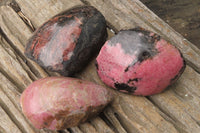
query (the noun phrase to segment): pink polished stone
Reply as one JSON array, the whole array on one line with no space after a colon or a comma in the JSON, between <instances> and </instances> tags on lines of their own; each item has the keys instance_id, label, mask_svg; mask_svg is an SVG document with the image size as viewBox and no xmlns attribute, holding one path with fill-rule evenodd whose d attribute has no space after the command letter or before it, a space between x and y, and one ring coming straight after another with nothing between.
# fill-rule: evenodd
<instances>
[{"instance_id":1,"label":"pink polished stone","mask_svg":"<svg viewBox=\"0 0 200 133\"><path fill-rule=\"evenodd\" d=\"M136 29L120 31L118 34L106 42L102 48L96 60L97 62L97 70L100 77L103 82L109 86L126 93L130 93L136 95L143 95L145 96L155 94L162 92L165 88L175 82L178 78L183 72L185 68L185 62L181 54L177 48L166 41L156 34L148 31L136 28Z\"/></svg>"},{"instance_id":2,"label":"pink polished stone","mask_svg":"<svg viewBox=\"0 0 200 133\"><path fill-rule=\"evenodd\" d=\"M71 78L65 77L48 77L43 79L38 80L29 85L23 93L22 93L20 101L23 113L31 122L35 127L40 129L43 128L47 128L53 130L58 129L64 129L75 126L85 121L89 118L93 116L98 114L112 99L112 93L107 90L107 89L103 87L90 82L78 79Z\"/></svg>"}]
</instances>

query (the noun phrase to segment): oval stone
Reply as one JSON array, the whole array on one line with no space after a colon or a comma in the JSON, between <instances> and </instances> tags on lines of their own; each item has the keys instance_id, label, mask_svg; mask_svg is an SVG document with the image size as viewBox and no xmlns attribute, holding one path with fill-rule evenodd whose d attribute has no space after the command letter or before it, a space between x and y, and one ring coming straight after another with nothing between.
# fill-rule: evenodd
<instances>
[{"instance_id":1,"label":"oval stone","mask_svg":"<svg viewBox=\"0 0 200 133\"><path fill-rule=\"evenodd\" d=\"M104 43L107 37L106 22L104 17L98 10L91 6L84 6L80 7L77 7L66 11L55 16L46 22L40 27L38 28L28 42L25 49L25 55L36 62L40 65L48 70L58 72L66 76L72 75L77 72L84 68L84 67L96 53L98 53L100 49Z\"/></svg>"},{"instance_id":2,"label":"oval stone","mask_svg":"<svg viewBox=\"0 0 200 133\"><path fill-rule=\"evenodd\" d=\"M143 95L145 96L155 94L162 92L165 88L175 82L183 72L185 68L185 62L179 50L168 42L155 33L145 30L141 28L136 28L129 30L124 30L120 31L117 35L113 37L105 43L96 59L97 63L97 68L98 74L103 82L108 85L122 92L128 93L136 95Z\"/></svg>"},{"instance_id":3,"label":"oval stone","mask_svg":"<svg viewBox=\"0 0 200 133\"><path fill-rule=\"evenodd\" d=\"M101 112L106 105L113 99L112 93L107 89L99 85L95 84L91 82L73 78L65 77L49 77L38 80L29 85L21 95L20 103L24 114L30 121L35 127L39 129L46 128L53 130L58 130L76 126Z\"/></svg>"}]
</instances>

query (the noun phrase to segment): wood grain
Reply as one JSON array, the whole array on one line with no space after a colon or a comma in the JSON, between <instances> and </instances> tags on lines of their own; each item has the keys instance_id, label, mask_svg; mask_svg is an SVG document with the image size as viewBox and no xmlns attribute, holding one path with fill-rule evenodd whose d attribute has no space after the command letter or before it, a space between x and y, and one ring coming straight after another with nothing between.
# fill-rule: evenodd
<instances>
[{"instance_id":1,"label":"wood grain","mask_svg":"<svg viewBox=\"0 0 200 133\"><path fill-rule=\"evenodd\" d=\"M1 114L0 121L0 132L3 133L15 132L16 133L21 133L21 131L19 129L13 122L2 108L1 106L0 108L0 116Z\"/></svg>"},{"instance_id":2,"label":"wood grain","mask_svg":"<svg viewBox=\"0 0 200 133\"><path fill-rule=\"evenodd\" d=\"M116 31L121 29L134 27L139 25L146 28L154 31L160 34L165 38L174 43L181 51L186 59L188 64L185 71L179 80L175 84L171 86L164 92L160 94L147 97L134 96L121 93L114 90L106 86L99 78L96 72L95 65L95 59L80 73L75 77L94 82L108 88L115 96L114 101L96 118L91 119L86 123L80 125L60 132L65 133L71 132L74 133L108 133L106 132L113 133L113 132L120 133L153 133L174 133L178 132L182 133L187 132L198 133L200 130L200 98L200 83L199 64L200 60L199 55L199 50L196 50L194 46L177 33L154 14L150 11L141 3L137 0L128 1L130 0L109 0L105 1L101 0L93 0L83 1L84 3L78 0L73 1L65 0L58 1L54 0L50 1L46 0L41 1L37 0L28 1L22 0L16 0L16 1L25 17L28 18L35 28L37 28L44 22L56 14L75 6L86 4L92 5L99 9L105 16L109 27ZM33 32L20 16L17 12L10 7L8 2L0 7L0 24L1 34L0 39L0 78L2 79L0 82L0 113L3 117L0 120L0 131L7 133L14 132L22 132L29 133L33 132L46 133L55 133L58 131L40 130L35 129L26 119L22 114L19 102L20 93L33 81L43 77L54 75L54 73L50 73L45 70L32 61L26 58L23 53L25 44ZM109 36L110 38L114 35L108 28ZM7 126L12 127L7 130Z\"/></svg>"},{"instance_id":3,"label":"wood grain","mask_svg":"<svg viewBox=\"0 0 200 133\"><path fill-rule=\"evenodd\" d=\"M6 78L1 72L0 75L1 80L0 85L2 89L0 89L0 104L2 108L6 111L6 115L7 113L11 119L16 126L23 132L28 132L33 133L35 132L32 128L28 123L26 119L24 118L19 105L19 94L15 89L17 88L7 79ZM2 122L1 120L0 122Z\"/></svg>"},{"instance_id":4,"label":"wood grain","mask_svg":"<svg viewBox=\"0 0 200 133\"><path fill-rule=\"evenodd\" d=\"M21 92L25 89L27 85L31 83L32 81L29 76L25 71L20 63L18 59L18 55L16 55L12 49L9 49L9 47L6 48L2 46L6 46L5 45L0 42L0 61L1 59L0 66L0 71L3 73L7 76L8 76L10 80L15 83L18 88L19 92Z\"/></svg>"},{"instance_id":5,"label":"wood grain","mask_svg":"<svg viewBox=\"0 0 200 133\"><path fill-rule=\"evenodd\" d=\"M75 6L83 5L83 3L79 0L72 0L74 1L66 0L41 0L43 1L37 0L26 1L22 0L16 0L16 1L24 14L24 15L28 17L36 28L40 26L46 21L50 18L61 12L62 12Z\"/></svg>"},{"instance_id":6,"label":"wood grain","mask_svg":"<svg viewBox=\"0 0 200 133\"><path fill-rule=\"evenodd\" d=\"M108 1L100 0L83 0L88 4L94 6L102 12L108 22L118 31L122 29L126 29L133 28L138 26L143 27L150 30L155 32L162 36L173 44L180 49L183 54L184 58L186 59L188 64L193 67L196 71L200 72L200 50L194 45L184 38L167 24L157 16L138 0L106 0Z\"/></svg>"},{"instance_id":7,"label":"wood grain","mask_svg":"<svg viewBox=\"0 0 200 133\"><path fill-rule=\"evenodd\" d=\"M173 124L169 123L164 117L162 117L157 107L150 102L147 98L138 96L134 96L121 93L117 91L111 90L115 94L115 98L110 108L109 106L108 109L105 109L104 114L116 129L118 133L125 132L132 132L130 131L139 132L165 132L177 132ZM100 80L95 71L95 61L93 61L78 77L82 78L83 79L89 80L106 87Z\"/></svg>"},{"instance_id":8,"label":"wood grain","mask_svg":"<svg viewBox=\"0 0 200 133\"><path fill-rule=\"evenodd\" d=\"M114 133L112 129L111 131L111 128L99 117L95 117L97 118L94 118L90 120L92 125L93 125L98 133Z\"/></svg>"},{"instance_id":9,"label":"wood grain","mask_svg":"<svg viewBox=\"0 0 200 133\"><path fill-rule=\"evenodd\" d=\"M25 61L25 62L29 67L34 74L38 77L46 77L47 75L41 67L32 61L31 61L24 56L24 47L28 39L32 34L31 30L29 28L21 19L18 15L11 7L6 5L7 6L1 6L0 9L1 14L0 19L1 30L2 30L5 36L4 38L9 42L10 47L12 47L15 51L21 58L21 59Z\"/></svg>"}]
</instances>

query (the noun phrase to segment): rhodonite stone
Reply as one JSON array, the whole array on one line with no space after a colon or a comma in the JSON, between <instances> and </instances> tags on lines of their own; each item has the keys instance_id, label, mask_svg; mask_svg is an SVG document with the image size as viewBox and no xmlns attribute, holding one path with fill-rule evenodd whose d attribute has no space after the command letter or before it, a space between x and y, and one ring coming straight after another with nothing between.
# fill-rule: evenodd
<instances>
[{"instance_id":1,"label":"rhodonite stone","mask_svg":"<svg viewBox=\"0 0 200 133\"><path fill-rule=\"evenodd\" d=\"M72 75L82 69L88 63L95 53L98 53L101 47L104 43L107 37L106 22L104 17L98 10L91 6L84 6L80 7L77 7L66 11L62 13L55 16L46 22L40 27L38 28L28 42L25 49L25 55L36 62L40 65L48 70L58 72L66 76Z\"/></svg>"},{"instance_id":2,"label":"rhodonite stone","mask_svg":"<svg viewBox=\"0 0 200 133\"><path fill-rule=\"evenodd\" d=\"M120 32L105 43L96 59L97 63L96 65L98 74L103 82L109 86L118 90L122 92L128 93L136 95L143 95L145 96L155 94L162 92L165 88L175 82L183 72L185 68L185 62L179 50L168 42L155 33L145 30L141 28L134 28L136 29L124 30L120 31Z\"/></svg>"},{"instance_id":3,"label":"rhodonite stone","mask_svg":"<svg viewBox=\"0 0 200 133\"><path fill-rule=\"evenodd\" d=\"M40 79L35 81L26 88L22 94L20 100L21 107L24 114L32 124L34 127L39 129L46 128L53 130L59 130L68 128L76 126L97 115L102 111L107 104L111 102L113 98L113 94L107 89L101 86L88 81L68 77L64 77L58 76L60 77L48 77Z\"/></svg>"}]
</instances>

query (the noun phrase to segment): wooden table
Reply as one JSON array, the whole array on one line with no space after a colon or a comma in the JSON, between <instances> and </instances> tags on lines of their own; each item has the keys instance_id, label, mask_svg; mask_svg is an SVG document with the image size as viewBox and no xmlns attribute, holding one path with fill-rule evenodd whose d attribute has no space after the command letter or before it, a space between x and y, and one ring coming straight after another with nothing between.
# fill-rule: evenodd
<instances>
[{"instance_id":1,"label":"wooden table","mask_svg":"<svg viewBox=\"0 0 200 133\"><path fill-rule=\"evenodd\" d=\"M138 0L64 0L0 0L0 75L0 133L18 133L22 132L27 133L93 133L152 133L200 133L200 50L181 36L153 13ZM34 30L51 17L71 7L84 4L91 5L97 8L105 17L107 21L109 35L110 37L114 35L111 31L117 32L121 29L126 29L140 26L153 31L159 34L176 46L180 49L187 63L187 68L179 80L165 91L163 93L147 97L135 96L124 94L113 90L115 97L114 101L97 117L85 123L75 127L61 131L38 130L33 127L23 115L19 103L20 95L27 86L33 81L46 76L59 75L55 73L47 72L35 63L25 57L23 53L27 39L31 36ZM94 64L95 59L81 72L75 76L79 78L92 81L105 86L100 80L96 72Z\"/></svg>"}]
</instances>

